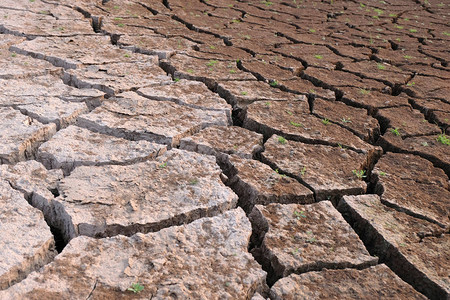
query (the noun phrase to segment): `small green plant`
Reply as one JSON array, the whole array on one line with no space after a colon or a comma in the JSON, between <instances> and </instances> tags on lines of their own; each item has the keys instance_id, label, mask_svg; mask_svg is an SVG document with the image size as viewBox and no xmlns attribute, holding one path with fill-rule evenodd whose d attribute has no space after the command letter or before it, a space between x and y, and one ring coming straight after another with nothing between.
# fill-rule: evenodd
<instances>
[{"instance_id":1,"label":"small green plant","mask_svg":"<svg viewBox=\"0 0 450 300\"><path fill-rule=\"evenodd\" d=\"M116 26L120 27L124 27L126 25L122 23L120 23Z\"/></svg>"},{"instance_id":2,"label":"small green plant","mask_svg":"<svg viewBox=\"0 0 450 300\"><path fill-rule=\"evenodd\" d=\"M261 1L261 3L267 6L269 6L273 5L273 2L269 1Z\"/></svg>"},{"instance_id":3,"label":"small green plant","mask_svg":"<svg viewBox=\"0 0 450 300\"><path fill-rule=\"evenodd\" d=\"M301 249L297 248L291 251L292 255L296 256L300 251L300 250Z\"/></svg>"},{"instance_id":4,"label":"small green plant","mask_svg":"<svg viewBox=\"0 0 450 300\"><path fill-rule=\"evenodd\" d=\"M244 96L248 94L248 92L244 91L243 92L242 90L241 95L245 95Z\"/></svg>"},{"instance_id":5,"label":"small green plant","mask_svg":"<svg viewBox=\"0 0 450 300\"><path fill-rule=\"evenodd\" d=\"M403 29L404 27L400 25L395 25L395 28L399 29Z\"/></svg>"},{"instance_id":6,"label":"small green plant","mask_svg":"<svg viewBox=\"0 0 450 300\"><path fill-rule=\"evenodd\" d=\"M321 55L317 54L313 56L317 59L321 59L324 57Z\"/></svg>"},{"instance_id":7,"label":"small green plant","mask_svg":"<svg viewBox=\"0 0 450 300\"><path fill-rule=\"evenodd\" d=\"M351 118L344 118L346 117L342 118L341 122L344 123L351 123L353 122L349 119Z\"/></svg>"},{"instance_id":8,"label":"small green plant","mask_svg":"<svg viewBox=\"0 0 450 300\"><path fill-rule=\"evenodd\" d=\"M195 73L194 72L194 70L192 69L187 69L186 71L191 74Z\"/></svg>"},{"instance_id":9,"label":"small green plant","mask_svg":"<svg viewBox=\"0 0 450 300\"><path fill-rule=\"evenodd\" d=\"M115 5L117 6L112 7L115 9L119 9L119 6Z\"/></svg>"},{"instance_id":10,"label":"small green plant","mask_svg":"<svg viewBox=\"0 0 450 300\"><path fill-rule=\"evenodd\" d=\"M300 170L300 175L303 176L306 172L306 168L304 165L301 171Z\"/></svg>"},{"instance_id":11,"label":"small green plant","mask_svg":"<svg viewBox=\"0 0 450 300\"><path fill-rule=\"evenodd\" d=\"M313 243L317 241L318 240L314 237L310 237L306 239L306 242L311 243Z\"/></svg>"},{"instance_id":12,"label":"small green plant","mask_svg":"<svg viewBox=\"0 0 450 300\"><path fill-rule=\"evenodd\" d=\"M230 75L231 74L233 74L237 73L237 71L233 69L229 70Z\"/></svg>"},{"instance_id":13,"label":"small green plant","mask_svg":"<svg viewBox=\"0 0 450 300\"><path fill-rule=\"evenodd\" d=\"M314 33L317 31L314 29L309 29L309 32Z\"/></svg>"},{"instance_id":14,"label":"small green plant","mask_svg":"<svg viewBox=\"0 0 450 300\"><path fill-rule=\"evenodd\" d=\"M412 33L416 33L418 31L415 29L410 29L408 30Z\"/></svg>"},{"instance_id":15,"label":"small green plant","mask_svg":"<svg viewBox=\"0 0 450 300\"><path fill-rule=\"evenodd\" d=\"M271 103L270 102L266 102L263 104L267 107L270 107L271 105Z\"/></svg>"},{"instance_id":16,"label":"small green plant","mask_svg":"<svg viewBox=\"0 0 450 300\"><path fill-rule=\"evenodd\" d=\"M450 140L445 134L441 134L437 137L437 141L443 144L444 145L450 145Z\"/></svg>"},{"instance_id":17,"label":"small green plant","mask_svg":"<svg viewBox=\"0 0 450 300\"><path fill-rule=\"evenodd\" d=\"M130 56L130 54L124 54L124 57L129 58Z\"/></svg>"},{"instance_id":18,"label":"small green plant","mask_svg":"<svg viewBox=\"0 0 450 300\"><path fill-rule=\"evenodd\" d=\"M328 125L330 121L329 119L325 118L321 120L323 121L321 122L325 125Z\"/></svg>"},{"instance_id":19,"label":"small green plant","mask_svg":"<svg viewBox=\"0 0 450 300\"><path fill-rule=\"evenodd\" d=\"M232 23L240 23L241 21L242 20L236 19L232 19Z\"/></svg>"},{"instance_id":20,"label":"small green plant","mask_svg":"<svg viewBox=\"0 0 450 300\"><path fill-rule=\"evenodd\" d=\"M212 67L218 63L218 61L216 60L211 60L206 64L208 67Z\"/></svg>"},{"instance_id":21,"label":"small green plant","mask_svg":"<svg viewBox=\"0 0 450 300\"><path fill-rule=\"evenodd\" d=\"M409 82L405 85L410 86L414 86L415 84L415 82Z\"/></svg>"},{"instance_id":22,"label":"small green plant","mask_svg":"<svg viewBox=\"0 0 450 300\"><path fill-rule=\"evenodd\" d=\"M352 172L358 179L362 179L367 177L366 172L365 170L352 170Z\"/></svg>"},{"instance_id":23,"label":"small green plant","mask_svg":"<svg viewBox=\"0 0 450 300\"><path fill-rule=\"evenodd\" d=\"M192 179L189 183L191 185L195 185L199 183L199 180L196 178Z\"/></svg>"},{"instance_id":24,"label":"small green plant","mask_svg":"<svg viewBox=\"0 0 450 300\"><path fill-rule=\"evenodd\" d=\"M425 147L428 147L430 145L426 142L427 141L421 143L421 145Z\"/></svg>"},{"instance_id":25,"label":"small green plant","mask_svg":"<svg viewBox=\"0 0 450 300\"><path fill-rule=\"evenodd\" d=\"M406 59L410 59L414 57L411 57L413 56L407 55L402 56Z\"/></svg>"},{"instance_id":26,"label":"small green plant","mask_svg":"<svg viewBox=\"0 0 450 300\"><path fill-rule=\"evenodd\" d=\"M448 36L450 36L450 32L447 32L445 31L441 34Z\"/></svg>"},{"instance_id":27,"label":"small green plant","mask_svg":"<svg viewBox=\"0 0 450 300\"><path fill-rule=\"evenodd\" d=\"M400 136L401 135L398 128L392 128L391 127L390 132L397 136Z\"/></svg>"},{"instance_id":28,"label":"small green plant","mask_svg":"<svg viewBox=\"0 0 450 300\"><path fill-rule=\"evenodd\" d=\"M274 80L270 82L270 86L275 87L277 87L279 83L278 82L277 80Z\"/></svg>"},{"instance_id":29,"label":"small green plant","mask_svg":"<svg viewBox=\"0 0 450 300\"><path fill-rule=\"evenodd\" d=\"M294 217L298 220L300 220L302 218L306 218L306 215L304 211L294 211Z\"/></svg>"},{"instance_id":30,"label":"small green plant","mask_svg":"<svg viewBox=\"0 0 450 300\"><path fill-rule=\"evenodd\" d=\"M123 18L119 17L115 17L114 20L116 21L123 20Z\"/></svg>"},{"instance_id":31,"label":"small green plant","mask_svg":"<svg viewBox=\"0 0 450 300\"><path fill-rule=\"evenodd\" d=\"M179 82L180 80L180 78L176 77L174 78L174 82Z\"/></svg>"},{"instance_id":32,"label":"small green plant","mask_svg":"<svg viewBox=\"0 0 450 300\"><path fill-rule=\"evenodd\" d=\"M17 55L14 51L11 55L12 57L16 57Z\"/></svg>"},{"instance_id":33,"label":"small green plant","mask_svg":"<svg viewBox=\"0 0 450 300\"><path fill-rule=\"evenodd\" d=\"M386 172L380 171L379 174L381 176L386 176Z\"/></svg>"},{"instance_id":34,"label":"small green plant","mask_svg":"<svg viewBox=\"0 0 450 300\"><path fill-rule=\"evenodd\" d=\"M302 127L304 126L300 123L297 123L292 121L288 122L291 123L289 124L295 127Z\"/></svg>"},{"instance_id":35,"label":"small green plant","mask_svg":"<svg viewBox=\"0 0 450 300\"><path fill-rule=\"evenodd\" d=\"M370 90L362 89L361 90L360 88L359 93L363 95L367 95L370 94Z\"/></svg>"},{"instance_id":36,"label":"small green plant","mask_svg":"<svg viewBox=\"0 0 450 300\"><path fill-rule=\"evenodd\" d=\"M286 111L287 114L291 116L294 114L290 111Z\"/></svg>"},{"instance_id":37,"label":"small green plant","mask_svg":"<svg viewBox=\"0 0 450 300\"><path fill-rule=\"evenodd\" d=\"M398 15L394 13L392 13L388 15L390 16L388 17L392 17L396 18Z\"/></svg>"},{"instance_id":38,"label":"small green plant","mask_svg":"<svg viewBox=\"0 0 450 300\"><path fill-rule=\"evenodd\" d=\"M131 291L135 293L139 293L144 290L144 286L142 284L138 283L133 283L130 288L129 288L126 290Z\"/></svg>"},{"instance_id":39,"label":"small green plant","mask_svg":"<svg viewBox=\"0 0 450 300\"><path fill-rule=\"evenodd\" d=\"M281 144L286 144L287 140L283 137L281 136L279 137L278 138L278 142Z\"/></svg>"},{"instance_id":40,"label":"small green plant","mask_svg":"<svg viewBox=\"0 0 450 300\"><path fill-rule=\"evenodd\" d=\"M159 168L163 168L167 167L167 162L164 163L159 165Z\"/></svg>"},{"instance_id":41,"label":"small green plant","mask_svg":"<svg viewBox=\"0 0 450 300\"><path fill-rule=\"evenodd\" d=\"M382 64L378 63L377 66L378 69L380 70L384 70L387 68Z\"/></svg>"}]
</instances>

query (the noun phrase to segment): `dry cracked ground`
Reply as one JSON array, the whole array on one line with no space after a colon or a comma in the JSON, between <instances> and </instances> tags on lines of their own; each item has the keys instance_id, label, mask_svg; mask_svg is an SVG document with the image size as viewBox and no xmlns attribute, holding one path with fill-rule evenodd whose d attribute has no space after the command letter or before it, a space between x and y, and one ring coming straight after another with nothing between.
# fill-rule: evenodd
<instances>
[{"instance_id":1,"label":"dry cracked ground","mask_svg":"<svg viewBox=\"0 0 450 300\"><path fill-rule=\"evenodd\" d=\"M0 0L0 299L450 299L450 120L450 2L446 0L333 1L279 0Z\"/></svg>"}]
</instances>

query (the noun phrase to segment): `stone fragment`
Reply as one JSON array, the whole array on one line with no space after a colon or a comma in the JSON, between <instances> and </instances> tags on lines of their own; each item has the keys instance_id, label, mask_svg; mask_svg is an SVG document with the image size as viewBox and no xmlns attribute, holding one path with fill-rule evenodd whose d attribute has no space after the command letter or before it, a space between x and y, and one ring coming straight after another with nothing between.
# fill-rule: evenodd
<instances>
[{"instance_id":1,"label":"stone fragment","mask_svg":"<svg viewBox=\"0 0 450 300\"><path fill-rule=\"evenodd\" d=\"M36 149L42 143L49 139L56 131L56 126L54 123L45 125L31 118L20 113L20 112L9 107L0 107L0 118L3 122L0 122L0 141L2 141L0 148L0 164L7 163L12 163L24 160L33 157Z\"/></svg>"},{"instance_id":2,"label":"stone fragment","mask_svg":"<svg viewBox=\"0 0 450 300\"><path fill-rule=\"evenodd\" d=\"M190 81L183 79L171 84L159 86L152 86L139 89L137 92L140 95L153 100L166 101L171 101L181 105L185 105L193 108L209 110L219 110L226 111L231 120L231 108L226 101L208 89L202 82Z\"/></svg>"},{"instance_id":3,"label":"stone fragment","mask_svg":"<svg viewBox=\"0 0 450 300\"><path fill-rule=\"evenodd\" d=\"M334 201L346 194L362 194L366 192L367 184L360 178L356 175L366 176L364 171L370 163L371 159L369 156L355 152L351 150L321 145L313 145L287 140L281 137L273 135L264 145L265 151L261 154L262 160L281 172L298 179L301 182L313 190L317 201L327 199Z\"/></svg>"},{"instance_id":4,"label":"stone fragment","mask_svg":"<svg viewBox=\"0 0 450 300\"><path fill-rule=\"evenodd\" d=\"M377 264L378 258L370 256L362 242L350 226L328 200L309 205L291 204L270 204L266 206L256 205L249 216L256 238L255 243L260 246L254 250L255 255L260 255L262 259L273 272L275 278L269 278L273 283L277 278L285 277L292 273L301 273L321 270L325 268L339 269L346 268L362 268Z\"/></svg>"},{"instance_id":5,"label":"stone fragment","mask_svg":"<svg viewBox=\"0 0 450 300\"><path fill-rule=\"evenodd\" d=\"M42 213L28 204L22 193L13 189L6 181L2 180L0 182L0 247L1 251L0 260L0 292L23 279L30 273L38 269L52 260L56 254L54 250L54 240L49 228L45 222ZM7 299L2 296L1 299Z\"/></svg>"},{"instance_id":6,"label":"stone fragment","mask_svg":"<svg viewBox=\"0 0 450 300\"><path fill-rule=\"evenodd\" d=\"M39 37L10 47L10 51L13 51L17 53L27 55L50 62L55 66L62 67L65 69L75 69L87 65L97 65L111 63L127 63L143 61L148 61L149 57L144 55L137 54L133 54L128 51L113 46L110 41L110 37L102 35L94 35L90 36L53 37Z\"/></svg>"},{"instance_id":7,"label":"stone fragment","mask_svg":"<svg viewBox=\"0 0 450 300\"><path fill-rule=\"evenodd\" d=\"M401 299L405 300L414 299L428 299L419 293L401 279L385 265L382 264L361 270L350 269L338 270L325 270L318 272L310 272L298 275L292 274L286 278L279 279L271 289L271 299L278 300L311 299L311 300L328 299L365 299L369 300L388 299Z\"/></svg>"},{"instance_id":8,"label":"stone fragment","mask_svg":"<svg viewBox=\"0 0 450 300\"><path fill-rule=\"evenodd\" d=\"M338 101L327 101L320 99L316 99L313 103L313 113L322 119L328 119L332 122L341 126L347 129L355 134L364 141L374 143L380 135L380 127L377 120L370 116L368 114L367 110L361 108L357 108L346 105L342 102Z\"/></svg>"},{"instance_id":9,"label":"stone fragment","mask_svg":"<svg viewBox=\"0 0 450 300\"><path fill-rule=\"evenodd\" d=\"M231 126L227 127L221 126L211 126L193 135L182 139L180 143L180 148L185 150L192 151L204 154L216 156L219 162L224 163L227 159L228 155L233 154L246 159L251 159L258 153L262 151L263 137L262 135L237 126Z\"/></svg>"},{"instance_id":10,"label":"stone fragment","mask_svg":"<svg viewBox=\"0 0 450 300\"><path fill-rule=\"evenodd\" d=\"M117 94L126 91L134 90L143 87L151 85L157 85L168 84L172 79L156 64L152 61L142 61L132 62L110 63L99 65L90 65L86 67L74 70L69 70L65 71L63 79L65 83L69 84L81 89L90 88L97 89L111 95ZM129 54L130 57L137 54Z\"/></svg>"},{"instance_id":11,"label":"stone fragment","mask_svg":"<svg viewBox=\"0 0 450 300\"><path fill-rule=\"evenodd\" d=\"M147 141L131 141L89 131L89 130L75 126L71 126L58 132L48 141L44 143L40 146L36 155L37 159L43 163L49 169L62 169L66 176L75 168L79 166L120 165L131 164L154 158L159 155L163 154L166 150L166 146L152 143Z\"/></svg>"},{"instance_id":12,"label":"stone fragment","mask_svg":"<svg viewBox=\"0 0 450 300\"><path fill-rule=\"evenodd\" d=\"M150 100L140 96L133 92L121 93L118 97L105 101L102 106L97 108L90 113L80 117L78 121L78 125L97 132L111 135L132 140L146 140L173 146L177 146L181 138L195 133L206 127L214 125L224 126L229 125L230 121L224 111L218 111L202 110L178 105L174 103Z\"/></svg>"},{"instance_id":13,"label":"stone fragment","mask_svg":"<svg viewBox=\"0 0 450 300\"><path fill-rule=\"evenodd\" d=\"M438 126L430 123L426 120L424 115L418 111L406 106L400 107L379 109L375 117L380 120L381 125L384 130L396 130L403 137L440 134L441 130Z\"/></svg>"},{"instance_id":14,"label":"stone fragment","mask_svg":"<svg viewBox=\"0 0 450 300\"><path fill-rule=\"evenodd\" d=\"M244 159L236 155L231 155L229 159L228 173L229 179L226 183L239 197L238 205L243 208L246 212L250 212L254 205L258 204L265 205L272 203L298 203L305 204L314 202L314 197L313 192L293 178L288 177L273 170L267 165L256 160Z\"/></svg>"},{"instance_id":15,"label":"stone fragment","mask_svg":"<svg viewBox=\"0 0 450 300\"><path fill-rule=\"evenodd\" d=\"M118 234L131 235L137 232L147 232L156 231L169 226L178 225L189 222L201 217L216 215L236 206L237 197L230 189L224 186L220 179L221 169L216 165L214 157L174 149L153 160L128 166L119 166L115 165L94 167L79 167L61 181L58 187L60 196L56 198L58 202L55 207L65 239L69 240L79 235L85 235L95 237L113 236Z\"/></svg>"},{"instance_id":16,"label":"stone fragment","mask_svg":"<svg viewBox=\"0 0 450 300\"><path fill-rule=\"evenodd\" d=\"M294 102L290 101L285 101L279 102L270 101L266 102L255 102L248 106L246 116L244 120L244 127L263 134L267 139L274 134L281 135L289 139L303 142L346 147L359 152L369 152L374 150L373 146L365 142L355 135L350 131L324 119L321 119L309 113L309 109L307 103L298 101Z\"/></svg>"},{"instance_id":17,"label":"stone fragment","mask_svg":"<svg viewBox=\"0 0 450 300\"><path fill-rule=\"evenodd\" d=\"M376 184L376 192L381 196L381 200L384 204L417 217L425 219L438 224L443 227L450 227L450 193L449 189L448 178L442 170L437 168L433 167L432 163L420 157L414 155L391 153L387 153L376 163L373 173L375 176L373 180Z\"/></svg>"},{"instance_id":18,"label":"stone fragment","mask_svg":"<svg viewBox=\"0 0 450 300\"><path fill-rule=\"evenodd\" d=\"M398 136L394 133L388 130L377 142L378 145L382 147L386 151L412 154L420 156L432 162L435 166L443 169L447 176L450 176L450 148L448 143L449 136L443 135L420 136L416 137L409 137L403 138L402 136Z\"/></svg>"},{"instance_id":19,"label":"stone fragment","mask_svg":"<svg viewBox=\"0 0 450 300\"><path fill-rule=\"evenodd\" d=\"M450 258L450 235L437 225L424 220L413 217L383 205L377 195L363 195L359 196L344 196L338 205L338 210L354 224L354 228L366 245L371 245L372 251L382 260L398 275L416 289L431 299L447 299L450 294L450 268L449 264Z\"/></svg>"},{"instance_id":20,"label":"stone fragment","mask_svg":"<svg viewBox=\"0 0 450 300\"><path fill-rule=\"evenodd\" d=\"M48 170L39 162L33 160L29 160L24 162L20 162L14 165L0 165L0 178L6 181L16 190L21 191L32 206L42 211L47 221L50 221L54 219L54 214L51 202L54 197L53 192L56 192L57 182L63 178L63 174L61 170Z\"/></svg>"},{"instance_id":21,"label":"stone fragment","mask_svg":"<svg viewBox=\"0 0 450 300\"><path fill-rule=\"evenodd\" d=\"M266 274L247 250L251 232L250 223L241 209L236 209L212 218L204 218L187 225L170 227L155 233L143 234L139 233L131 237L119 236L103 239L94 239L87 237L79 237L71 241L61 254L50 264L39 271L32 274L25 280L5 291L0 291L0 299L35 299L42 297L88 299L135 299L166 299L170 298L185 299L249 299L257 292L263 293L267 288L265 281ZM128 289L137 282L144 288L138 295Z\"/></svg>"},{"instance_id":22,"label":"stone fragment","mask_svg":"<svg viewBox=\"0 0 450 300\"><path fill-rule=\"evenodd\" d=\"M44 124L54 123L57 130L68 126L75 123L79 115L86 113L89 111L85 103L80 103L68 102L61 100L58 98L50 97L52 98L40 98L38 99L34 98L34 103L31 103L17 106L18 109L24 114Z\"/></svg>"},{"instance_id":23,"label":"stone fragment","mask_svg":"<svg viewBox=\"0 0 450 300\"><path fill-rule=\"evenodd\" d=\"M284 101L289 100L296 101L294 100L307 101L306 97L303 95L298 95L282 91L267 84L260 81L248 81L244 82L240 81L220 81L217 85L217 92L229 102L234 107L244 108L248 105L256 101Z\"/></svg>"}]
</instances>

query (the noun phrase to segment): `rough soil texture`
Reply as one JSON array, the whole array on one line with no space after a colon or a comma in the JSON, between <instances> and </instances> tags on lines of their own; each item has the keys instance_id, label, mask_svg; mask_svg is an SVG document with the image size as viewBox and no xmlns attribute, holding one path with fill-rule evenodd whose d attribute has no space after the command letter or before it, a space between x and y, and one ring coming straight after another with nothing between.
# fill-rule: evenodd
<instances>
[{"instance_id":1,"label":"rough soil texture","mask_svg":"<svg viewBox=\"0 0 450 300\"><path fill-rule=\"evenodd\" d=\"M450 299L450 184L450 50L449 1L395 0L390 1L276 0L0 0L0 299L8 299L332 299Z\"/></svg>"}]
</instances>

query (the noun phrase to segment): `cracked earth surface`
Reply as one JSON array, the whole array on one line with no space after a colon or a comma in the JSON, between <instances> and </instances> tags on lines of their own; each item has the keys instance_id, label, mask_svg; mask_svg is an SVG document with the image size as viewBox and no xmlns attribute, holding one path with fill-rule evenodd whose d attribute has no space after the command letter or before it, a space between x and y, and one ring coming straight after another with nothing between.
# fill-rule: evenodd
<instances>
[{"instance_id":1,"label":"cracked earth surface","mask_svg":"<svg viewBox=\"0 0 450 300\"><path fill-rule=\"evenodd\" d=\"M359 1L257 0L0 0L0 299L415 299L450 299L450 65L450 2L413 0Z\"/></svg>"}]
</instances>

